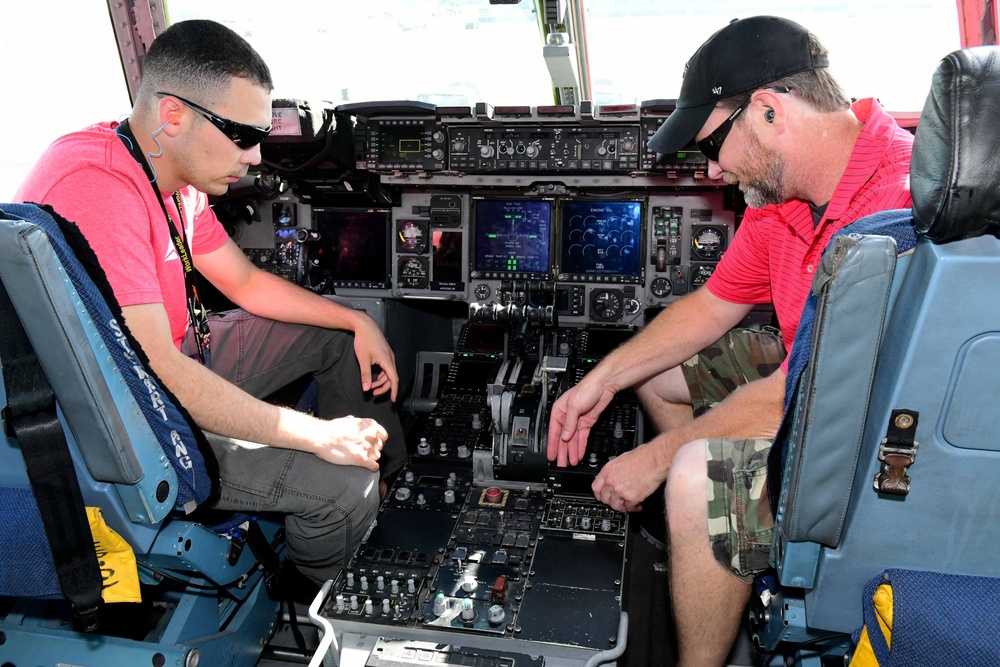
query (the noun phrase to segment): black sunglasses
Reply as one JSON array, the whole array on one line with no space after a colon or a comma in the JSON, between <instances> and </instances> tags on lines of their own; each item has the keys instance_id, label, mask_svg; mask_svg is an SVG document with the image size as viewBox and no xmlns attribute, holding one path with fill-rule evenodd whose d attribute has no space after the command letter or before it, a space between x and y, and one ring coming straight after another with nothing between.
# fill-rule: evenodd
<instances>
[{"instance_id":1,"label":"black sunglasses","mask_svg":"<svg viewBox=\"0 0 1000 667\"><path fill-rule=\"evenodd\" d=\"M262 128L233 121L218 115L203 107L173 93L157 92L157 96L172 96L191 108L198 111L238 147L245 150L253 147L262 142L271 132L272 127Z\"/></svg>"},{"instance_id":2,"label":"black sunglasses","mask_svg":"<svg viewBox=\"0 0 1000 667\"><path fill-rule=\"evenodd\" d=\"M745 101L738 106L723 123L721 123L710 135L695 143L700 151L705 155L707 159L714 162L718 162L719 156L722 146L730 131L734 122L739 116L749 105L752 98L748 97Z\"/></svg>"}]
</instances>

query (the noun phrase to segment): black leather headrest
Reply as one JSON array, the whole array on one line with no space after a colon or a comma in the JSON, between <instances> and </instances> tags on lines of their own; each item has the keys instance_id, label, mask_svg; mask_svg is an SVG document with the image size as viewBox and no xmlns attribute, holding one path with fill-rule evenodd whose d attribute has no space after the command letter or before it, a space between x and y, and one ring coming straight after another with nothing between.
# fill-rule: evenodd
<instances>
[{"instance_id":1,"label":"black leather headrest","mask_svg":"<svg viewBox=\"0 0 1000 667\"><path fill-rule=\"evenodd\" d=\"M917 127L911 162L911 185L916 231L931 240L940 243L989 234L1000 237L1000 47L985 46L965 49L951 53L939 63Z\"/></svg>"}]
</instances>

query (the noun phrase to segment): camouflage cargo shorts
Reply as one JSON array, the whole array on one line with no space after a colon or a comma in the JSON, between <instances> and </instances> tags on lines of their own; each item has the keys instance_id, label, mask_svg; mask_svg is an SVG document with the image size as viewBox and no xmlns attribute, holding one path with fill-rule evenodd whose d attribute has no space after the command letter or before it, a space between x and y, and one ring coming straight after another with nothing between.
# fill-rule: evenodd
<instances>
[{"instance_id":1,"label":"camouflage cargo shorts","mask_svg":"<svg viewBox=\"0 0 1000 667\"><path fill-rule=\"evenodd\" d=\"M762 330L734 329L690 359L684 362L681 367L690 392L695 418L722 401L740 385L768 376L778 368L785 357L785 351L781 335L773 329L767 328Z\"/></svg>"},{"instance_id":2,"label":"camouflage cargo shorts","mask_svg":"<svg viewBox=\"0 0 1000 667\"><path fill-rule=\"evenodd\" d=\"M709 439L706 453L708 476L707 488L709 537L714 556L733 575L747 583L752 582L756 574L767 568L774 526L767 493L767 460L772 441L749 439ZM734 330L711 346L683 364L682 368L690 391L696 416L715 406L740 385L769 375L779 367L785 353L780 335L770 331Z\"/></svg>"}]
</instances>

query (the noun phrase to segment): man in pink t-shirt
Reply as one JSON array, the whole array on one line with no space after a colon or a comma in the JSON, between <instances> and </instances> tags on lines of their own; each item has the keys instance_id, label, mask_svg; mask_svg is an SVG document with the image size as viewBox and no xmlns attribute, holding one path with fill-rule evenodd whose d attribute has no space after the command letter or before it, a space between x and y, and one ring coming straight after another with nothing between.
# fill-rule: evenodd
<instances>
[{"instance_id":1,"label":"man in pink t-shirt","mask_svg":"<svg viewBox=\"0 0 1000 667\"><path fill-rule=\"evenodd\" d=\"M259 144L270 132L272 81L267 65L242 37L219 23L199 20L176 23L152 41L144 62L142 83L127 121L94 125L54 141L17 191L18 200L51 205L60 215L76 223L93 248L119 302L126 325L143 349L153 370L201 428L229 438L211 441L219 466L220 496L213 506L221 510L285 512L287 554L305 575L319 583L336 576L365 535L377 511L379 478L404 464L403 432L393 407L399 384L392 351L372 318L255 268L226 233L208 205L207 195L223 195L261 159ZM267 403L259 399L308 374L319 384L317 417ZM242 309L205 319L198 297L195 270Z\"/></svg>"},{"instance_id":2,"label":"man in pink t-shirt","mask_svg":"<svg viewBox=\"0 0 1000 667\"><path fill-rule=\"evenodd\" d=\"M704 287L678 300L554 402L548 435L548 458L561 466L583 459L589 431L617 391L633 386L659 433L652 440L607 463L593 483L595 497L617 510L633 512L663 484L667 517L671 594L678 639L678 665L722 665L736 636L754 577L767 568L774 526L767 495L767 456L784 412L786 349L791 347L815 269L832 234L869 213L910 206L908 173L912 138L872 99L851 103L828 71L827 52L813 35L796 23L776 17L759 16L734 21L710 37L689 60L676 108L648 143L657 153L673 153L695 141L708 160L708 176L739 185L750 207L729 249ZM756 304L773 303L781 332L734 330Z\"/></svg>"}]
</instances>

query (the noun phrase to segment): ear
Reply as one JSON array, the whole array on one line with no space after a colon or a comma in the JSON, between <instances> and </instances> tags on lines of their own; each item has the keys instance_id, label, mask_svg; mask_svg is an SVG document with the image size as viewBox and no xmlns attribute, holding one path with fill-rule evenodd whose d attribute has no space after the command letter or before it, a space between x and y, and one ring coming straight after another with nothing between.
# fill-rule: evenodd
<instances>
[{"instance_id":1,"label":"ear","mask_svg":"<svg viewBox=\"0 0 1000 667\"><path fill-rule=\"evenodd\" d=\"M163 132L171 136L176 136L185 123L184 106L180 101L173 97L168 95L161 98L157 107L158 114L157 127L163 126Z\"/></svg>"},{"instance_id":2,"label":"ear","mask_svg":"<svg viewBox=\"0 0 1000 667\"><path fill-rule=\"evenodd\" d=\"M784 131L787 122L788 96L766 89L761 89L754 94L754 108L760 116L760 125L780 132Z\"/></svg>"}]
</instances>

